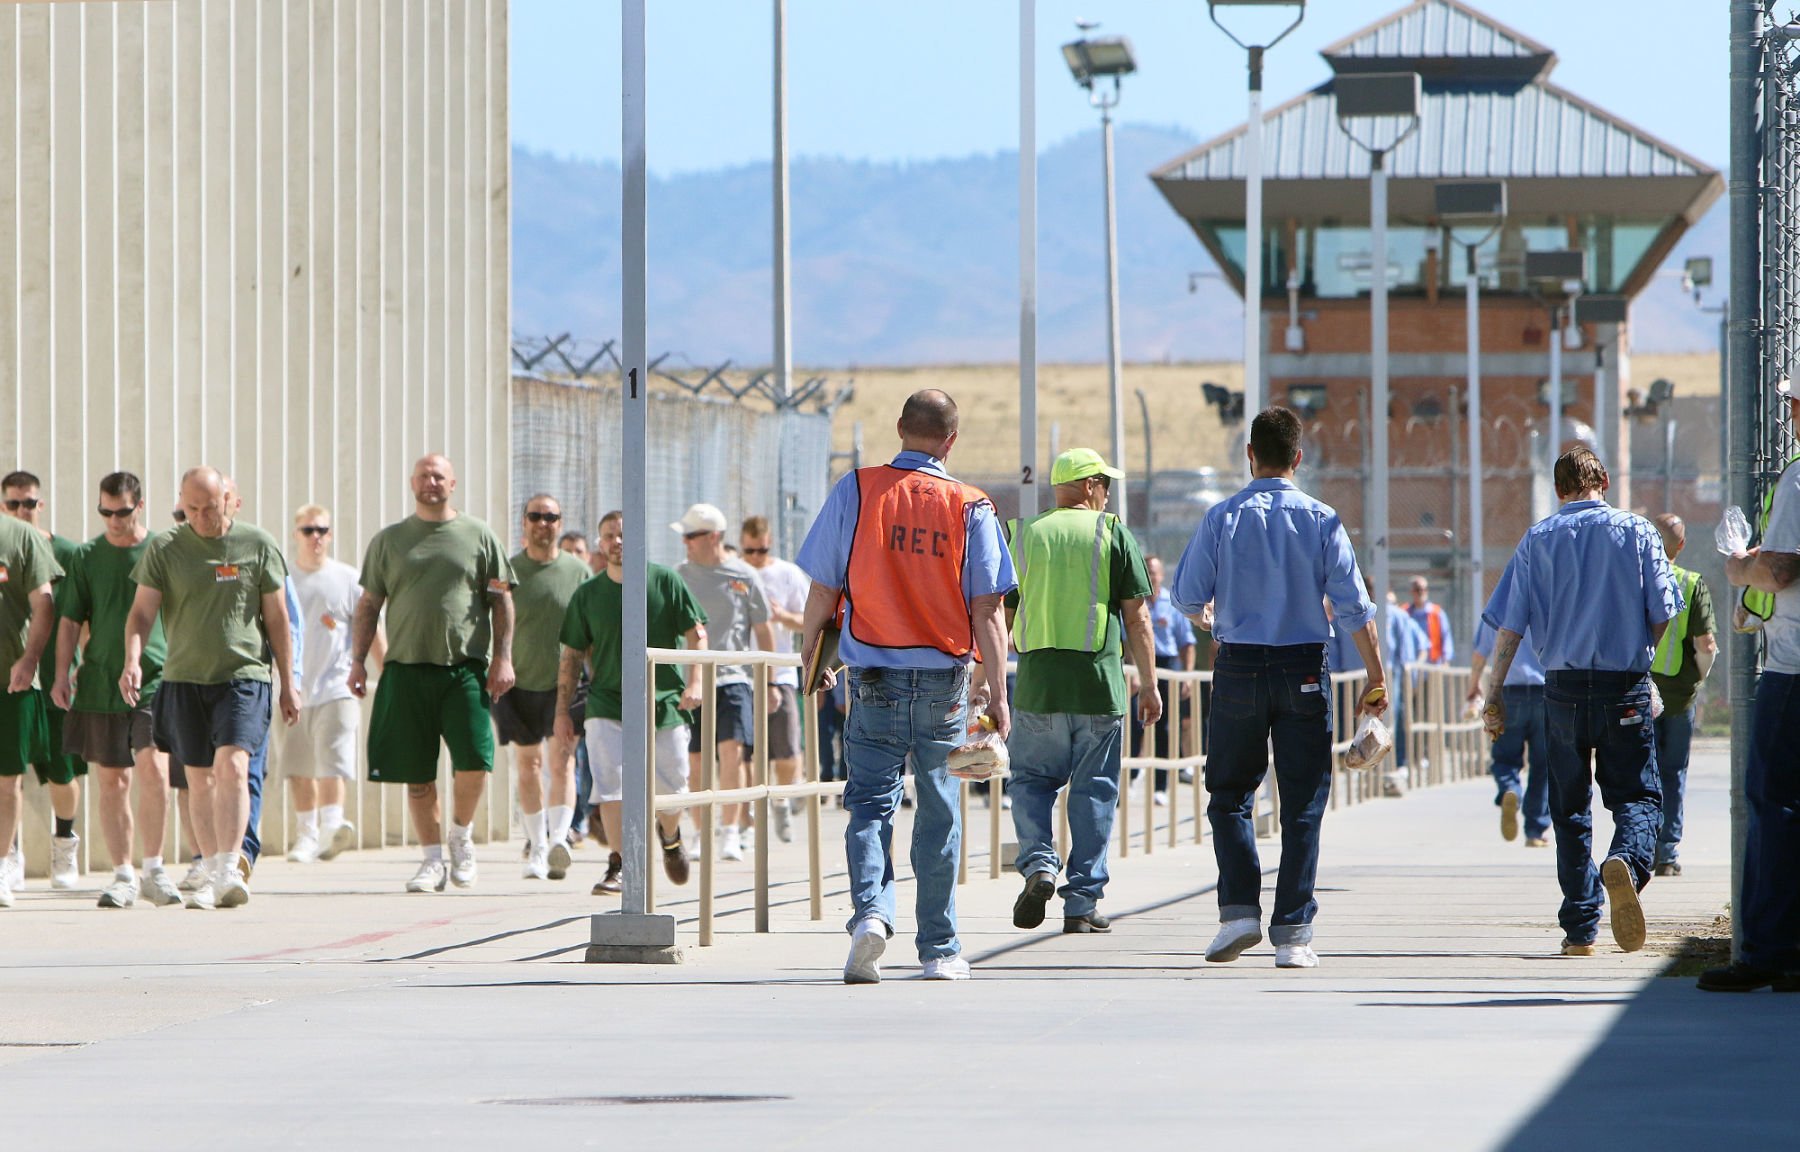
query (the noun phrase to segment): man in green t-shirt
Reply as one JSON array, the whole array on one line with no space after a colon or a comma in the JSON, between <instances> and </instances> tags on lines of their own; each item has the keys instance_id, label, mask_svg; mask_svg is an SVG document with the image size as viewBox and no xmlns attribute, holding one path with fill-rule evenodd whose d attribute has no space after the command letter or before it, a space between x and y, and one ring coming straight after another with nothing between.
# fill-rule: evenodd
<instances>
[{"instance_id":1,"label":"man in green t-shirt","mask_svg":"<svg viewBox=\"0 0 1800 1152\"><path fill-rule=\"evenodd\" d=\"M571 862L568 839L574 816L574 745L554 735L559 641L566 609L576 591L591 575L583 561L557 547L562 514L558 500L542 492L527 499L521 526L524 548L510 559L516 581L513 591L515 618L516 682L512 690L494 701L493 712L499 743L514 745L519 807L526 831L527 852L523 873L525 879L564 879Z\"/></svg>"},{"instance_id":2,"label":"man in green t-shirt","mask_svg":"<svg viewBox=\"0 0 1800 1152\"><path fill-rule=\"evenodd\" d=\"M598 525L599 554L605 561L605 569L582 585L568 605L562 626L556 721L559 737L572 745L575 735L570 706L584 660L591 673L584 727L590 766L594 780L592 802L599 806L608 845L622 846L621 805L623 788L622 593L624 552L622 511L607 512ZM656 668L653 756L659 794L681 794L688 786L688 730L681 713L699 706L698 690L687 688L679 668L664 663ZM668 567L646 564L647 644L652 648L707 647L706 616L680 576ZM657 813L665 872L674 884L686 884L689 872L676 810ZM606 876L593 889L595 896L621 892L622 855L612 851Z\"/></svg>"},{"instance_id":3,"label":"man in green t-shirt","mask_svg":"<svg viewBox=\"0 0 1800 1152\"><path fill-rule=\"evenodd\" d=\"M446 457L432 453L415 462L411 478L415 515L378 532L365 553L360 582L364 590L354 614L349 687L360 698L367 690L366 662L385 607L387 656L376 693L367 739L370 780L407 785L409 811L425 857L406 888L409 892L443 891L447 881L466 888L477 881L472 825L493 766L494 742L490 701L513 689L514 573L497 536L480 520L459 513L450 503L457 485L453 466ZM449 751L453 773L452 821L449 833L450 864L445 863L442 812L437 781L440 741Z\"/></svg>"},{"instance_id":4,"label":"man in green t-shirt","mask_svg":"<svg viewBox=\"0 0 1800 1152\"><path fill-rule=\"evenodd\" d=\"M151 704L160 685L166 649L160 618L153 623L138 663L141 671L139 704L128 708L118 690L124 663L125 624L138 588L130 575L150 547L148 529L141 521L142 484L132 472L114 472L100 480L98 508L106 529L79 549L55 593L60 620L54 665L53 702L66 710L65 749L96 767L100 828L114 866L114 878L99 897L100 908L130 908L142 891L157 906L181 904L181 894L163 866L162 851L168 805L169 773L167 755L155 747ZM144 838L144 874L140 883L132 856L134 827ZM80 647L84 625L88 633L85 648Z\"/></svg>"},{"instance_id":5,"label":"man in green t-shirt","mask_svg":"<svg viewBox=\"0 0 1800 1152\"><path fill-rule=\"evenodd\" d=\"M81 759L66 752L63 739L64 711L48 699L55 672L53 664L57 627L54 615L50 634L39 670L38 687L42 695L48 734L47 745L32 762L38 781L49 789L53 819L51 888L62 890L74 889L79 883L79 838L74 825L80 808L81 782L88 768ZM80 544L52 533L42 525L47 518L47 502L42 498L40 478L28 471L15 471L0 479L0 501L8 515L31 526L49 542L56 563L66 574Z\"/></svg>"},{"instance_id":6,"label":"man in green t-shirt","mask_svg":"<svg viewBox=\"0 0 1800 1152\"><path fill-rule=\"evenodd\" d=\"M1695 700L1700 686L1710 673L1718 653L1712 598L1705 580L1698 574L1674 564L1685 546L1686 525L1679 516L1665 513L1652 520L1660 534L1674 578L1683 595L1685 607L1670 622L1656 648L1651 665L1651 678L1663 702L1662 714L1655 719L1656 763L1662 786L1662 818L1656 844L1653 874L1666 878L1682 874L1677 852L1682 838L1686 786L1695 716Z\"/></svg>"},{"instance_id":7,"label":"man in green t-shirt","mask_svg":"<svg viewBox=\"0 0 1800 1152\"><path fill-rule=\"evenodd\" d=\"M235 907L248 903L251 894L239 866L250 815L250 758L269 735L272 687L285 723L296 723L300 708L285 595L286 563L274 539L255 526L228 518L225 478L214 468L201 466L184 474L180 490L186 522L151 541L130 576L139 585L126 621L124 660L118 683L123 704L134 709L144 698L144 655L160 612L166 647L163 678L152 703L155 743L186 768L196 842L210 869L208 880L188 896L190 908Z\"/></svg>"},{"instance_id":8,"label":"man in green t-shirt","mask_svg":"<svg viewBox=\"0 0 1800 1152\"><path fill-rule=\"evenodd\" d=\"M0 517L0 667L7 669L7 691L0 695L0 845L12 846L18 834L26 766L41 760L48 741L43 693L35 686L42 654L49 641L54 613L51 586L62 574L48 542L38 531L12 518ZM0 907L11 907L13 889L23 882L22 859L11 853L0 865Z\"/></svg>"},{"instance_id":9,"label":"man in green t-shirt","mask_svg":"<svg viewBox=\"0 0 1800 1152\"><path fill-rule=\"evenodd\" d=\"M1138 542L1117 518L1105 512L1111 481L1124 476L1091 450L1076 448L1058 455L1051 474L1057 508L1012 527L1010 542L1020 586L1006 601L1019 661L1009 745L1013 774L1013 817L1018 840L1017 871L1027 879L1014 907L1014 925L1027 930L1041 925L1062 863L1056 854L1053 812L1057 793L1066 786L1071 840L1063 895L1065 933L1107 932L1111 923L1096 910L1108 878L1106 855L1118 801L1127 692L1122 664L1121 633L1129 640L1135 668L1154 669L1154 641L1147 599L1152 589ZM1148 727L1160 720L1163 702L1154 677L1140 677L1137 713Z\"/></svg>"}]
</instances>

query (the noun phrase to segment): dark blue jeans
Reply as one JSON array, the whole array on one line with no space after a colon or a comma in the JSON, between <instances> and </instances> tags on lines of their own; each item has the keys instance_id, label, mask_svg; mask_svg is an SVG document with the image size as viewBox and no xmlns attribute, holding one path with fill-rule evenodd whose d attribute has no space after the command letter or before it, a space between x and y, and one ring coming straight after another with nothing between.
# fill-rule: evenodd
<instances>
[{"instance_id":1,"label":"dark blue jeans","mask_svg":"<svg viewBox=\"0 0 1800 1152\"><path fill-rule=\"evenodd\" d=\"M1269 742L1273 741L1276 784L1280 796L1282 849L1269 936L1274 945L1310 943L1317 906L1313 897L1321 824L1331 788L1331 692L1323 645L1269 646L1228 644L1221 647L1214 675L1205 784L1210 795L1208 813L1220 878L1218 890L1221 921L1261 918L1261 872L1252 817L1254 797L1266 774Z\"/></svg>"},{"instance_id":2,"label":"dark blue jeans","mask_svg":"<svg viewBox=\"0 0 1800 1152\"><path fill-rule=\"evenodd\" d=\"M1765 671L1760 678L1754 704L1754 726L1747 773L1748 826L1742 890L1743 961L1761 968L1800 973L1800 755L1800 676Z\"/></svg>"},{"instance_id":3,"label":"dark blue jeans","mask_svg":"<svg viewBox=\"0 0 1800 1152\"><path fill-rule=\"evenodd\" d=\"M1663 814L1656 845L1655 862L1659 864L1677 861L1682 832L1685 790L1696 710L1691 706L1680 712L1666 710L1655 723L1657 756L1662 796Z\"/></svg>"},{"instance_id":4,"label":"dark blue jeans","mask_svg":"<svg viewBox=\"0 0 1800 1152\"><path fill-rule=\"evenodd\" d=\"M1506 712L1505 732L1493 742L1490 771L1497 784L1496 805L1507 791L1521 794L1525 836L1535 839L1547 837L1551 822L1549 804L1549 769L1547 758L1543 686L1515 685L1503 687L1503 700ZM1529 770L1526 774L1527 753L1529 757Z\"/></svg>"},{"instance_id":5,"label":"dark blue jeans","mask_svg":"<svg viewBox=\"0 0 1800 1152\"><path fill-rule=\"evenodd\" d=\"M242 852L253 867L260 857L261 843L259 833L264 785L266 774L269 736L267 732L253 751L248 766L249 816L242 844Z\"/></svg>"},{"instance_id":6,"label":"dark blue jeans","mask_svg":"<svg viewBox=\"0 0 1800 1152\"><path fill-rule=\"evenodd\" d=\"M1661 826L1661 797L1647 674L1606 671L1557 671L1546 673L1545 712L1550 779L1550 811L1556 834L1558 878L1564 897L1558 920L1571 942L1590 943L1595 939L1604 895L1592 854L1592 789L1598 782L1602 803L1613 815L1615 830L1607 855L1625 860L1640 891L1650 877L1657 834Z\"/></svg>"}]
</instances>

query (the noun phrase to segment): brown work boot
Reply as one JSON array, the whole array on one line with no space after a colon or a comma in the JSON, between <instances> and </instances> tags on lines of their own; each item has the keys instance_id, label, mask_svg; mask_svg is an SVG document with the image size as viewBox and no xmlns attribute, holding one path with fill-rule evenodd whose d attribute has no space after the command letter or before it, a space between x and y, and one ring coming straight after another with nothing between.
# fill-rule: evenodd
<instances>
[{"instance_id":1,"label":"brown work boot","mask_svg":"<svg viewBox=\"0 0 1800 1152\"><path fill-rule=\"evenodd\" d=\"M668 878L675 885L684 885L689 881L690 867L678 827L673 839L661 839L663 865Z\"/></svg>"},{"instance_id":2,"label":"brown work boot","mask_svg":"<svg viewBox=\"0 0 1800 1152\"><path fill-rule=\"evenodd\" d=\"M602 880L593 887L591 894L597 896L618 894L622 892L621 874L622 870L622 858L619 852L612 852L609 857L607 872Z\"/></svg>"}]
</instances>

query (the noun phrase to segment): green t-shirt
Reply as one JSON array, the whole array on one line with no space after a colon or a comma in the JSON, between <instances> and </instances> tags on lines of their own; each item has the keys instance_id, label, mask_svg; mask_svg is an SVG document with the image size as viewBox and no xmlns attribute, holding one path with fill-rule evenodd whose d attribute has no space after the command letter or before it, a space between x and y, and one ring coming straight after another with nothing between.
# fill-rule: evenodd
<instances>
[{"instance_id":1,"label":"green t-shirt","mask_svg":"<svg viewBox=\"0 0 1800 1152\"><path fill-rule=\"evenodd\" d=\"M1111 559L1110 596L1105 642L1096 653L1057 649L1042 649L1020 654L1013 706L1017 710L1042 714L1123 715L1127 708L1127 694L1122 659L1122 602L1149 596L1150 584L1143 556L1134 535L1116 520L1109 550ZM1007 597L1009 607L1017 608L1018 594L1016 590Z\"/></svg>"},{"instance_id":2,"label":"green t-shirt","mask_svg":"<svg viewBox=\"0 0 1800 1152\"><path fill-rule=\"evenodd\" d=\"M561 633L562 645L588 655L592 679L585 716L622 722L622 586L603 571L581 585L567 607ZM647 639L649 647L672 648L682 647L682 636L697 624L704 624L707 618L682 578L672 569L651 563L647 567ZM685 683L680 668L663 663L656 671L656 725L659 730L673 728L684 722L677 708Z\"/></svg>"},{"instance_id":3,"label":"green t-shirt","mask_svg":"<svg viewBox=\"0 0 1800 1152\"><path fill-rule=\"evenodd\" d=\"M54 684L56 673L55 663L56 639L62 613L58 607L52 622L50 636L40 660L39 681L46 690ZM53 535L48 539L56 562L63 571L65 581L72 570L72 566L83 545L79 542ZM80 656L78 651L75 663L79 664Z\"/></svg>"},{"instance_id":4,"label":"green t-shirt","mask_svg":"<svg viewBox=\"0 0 1800 1152\"><path fill-rule=\"evenodd\" d=\"M63 570L56 560L50 541L34 528L12 517L0 516L0 675L4 675L23 656L28 636L31 614L30 594L43 584L52 584L63 576Z\"/></svg>"},{"instance_id":5,"label":"green t-shirt","mask_svg":"<svg viewBox=\"0 0 1800 1152\"><path fill-rule=\"evenodd\" d=\"M126 621L137 590L131 574L152 543L150 538L130 547L115 546L103 534L81 546L56 590L56 605L61 618L88 626L89 634L77 680L73 709L93 713L117 713L129 710L118 693L118 682L124 666ZM138 664L142 673L141 698L148 698L160 684L166 653L160 613L154 622Z\"/></svg>"},{"instance_id":6,"label":"green t-shirt","mask_svg":"<svg viewBox=\"0 0 1800 1152\"><path fill-rule=\"evenodd\" d=\"M359 582L366 592L385 601L387 659L397 663L448 666L489 659L492 636L490 601L493 596L510 591L516 579L499 540L484 522L463 514L446 521L427 521L415 515L380 531L368 545Z\"/></svg>"},{"instance_id":7,"label":"green t-shirt","mask_svg":"<svg viewBox=\"0 0 1800 1152\"><path fill-rule=\"evenodd\" d=\"M161 618L167 639L163 675L166 681L199 684L220 684L240 680L271 681L269 650L262 617L262 596L283 591L287 566L275 539L253 525L235 521L220 538L203 537L188 523L150 540L130 577L137 583L161 593Z\"/></svg>"},{"instance_id":8,"label":"green t-shirt","mask_svg":"<svg viewBox=\"0 0 1800 1152\"><path fill-rule=\"evenodd\" d=\"M1653 675L1653 679L1662 698L1665 710L1674 713L1684 712L1692 705L1700 684L1700 669L1697 661L1694 641L1696 636L1715 635L1715 621L1710 592L1704 579L1697 579L1692 602L1688 609L1688 623L1683 645L1681 669L1673 676Z\"/></svg>"},{"instance_id":9,"label":"green t-shirt","mask_svg":"<svg viewBox=\"0 0 1800 1152\"><path fill-rule=\"evenodd\" d=\"M559 644L566 610L576 591L591 575L586 563L559 549L548 564L540 564L522 550L510 559L517 582L513 591L515 618L514 659L517 689L535 692L555 690L560 648Z\"/></svg>"}]
</instances>

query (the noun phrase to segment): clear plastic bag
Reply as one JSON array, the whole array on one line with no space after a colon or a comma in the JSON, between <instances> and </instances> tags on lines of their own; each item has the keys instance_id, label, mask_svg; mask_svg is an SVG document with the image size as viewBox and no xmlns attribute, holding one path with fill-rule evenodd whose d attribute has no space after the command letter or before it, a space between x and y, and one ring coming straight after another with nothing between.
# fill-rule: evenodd
<instances>
[{"instance_id":1,"label":"clear plastic bag","mask_svg":"<svg viewBox=\"0 0 1800 1152\"><path fill-rule=\"evenodd\" d=\"M1720 553L1729 556L1741 556L1747 553L1751 538L1750 526L1742 508L1734 504L1726 508L1715 530L1715 546Z\"/></svg>"},{"instance_id":2,"label":"clear plastic bag","mask_svg":"<svg viewBox=\"0 0 1800 1152\"><path fill-rule=\"evenodd\" d=\"M1371 768L1380 763L1393 750L1393 733L1378 716L1366 713L1345 755L1345 767L1352 770Z\"/></svg>"},{"instance_id":3,"label":"clear plastic bag","mask_svg":"<svg viewBox=\"0 0 1800 1152\"><path fill-rule=\"evenodd\" d=\"M999 735L993 720L987 715L984 707L971 708L964 743L949 754L946 767L950 775L964 780L981 781L1007 778L1010 774L1010 756L1004 741Z\"/></svg>"}]
</instances>

